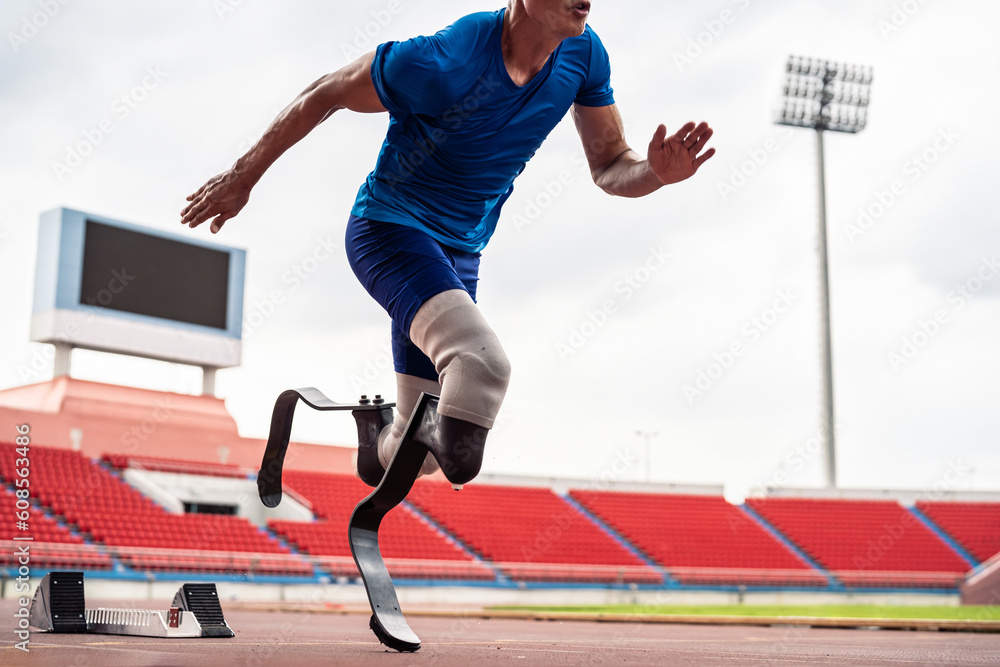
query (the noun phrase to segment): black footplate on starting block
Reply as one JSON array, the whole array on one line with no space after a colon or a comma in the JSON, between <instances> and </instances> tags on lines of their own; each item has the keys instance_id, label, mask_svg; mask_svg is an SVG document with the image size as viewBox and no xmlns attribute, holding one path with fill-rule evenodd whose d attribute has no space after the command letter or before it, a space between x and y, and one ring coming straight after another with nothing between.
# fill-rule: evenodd
<instances>
[{"instance_id":1,"label":"black footplate on starting block","mask_svg":"<svg viewBox=\"0 0 1000 667\"><path fill-rule=\"evenodd\" d=\"M369 625L381 643L398 651L417 651L420 647L420 640L408 625L402 613L391 578L383 561L378 542L378 530L383 517L406 497L418 476L429 449L420 442L432 442L439 419L437 412L438 397L424 393L420 397L407 425L401 444L393 457L379 486L355 508L349 523L349 540L352 554L363 579L373 614Z\"/></svg>"},{"instance_id":2,"label":"black footplate on starting block","mask_svg":"<svg viewBox=\"0 0 1000 667\"><path fill-rule=\"evenodd\" d=\"M229 638L234 637L234 633L225 620L215 584L207 583L186 583L178 590L173 599L172 607L192 613L200 626L203 637L222 637Z\"/></svg>"},{"instance_id":3,"label":"black footplate on starting block","mask_svg":"<svg viewBox=\"0 0 1000 667\"><path fill-rule=\"evenodd\" d=\"M85 609L84 573L75 571L54 571L45 575L35 591L29 613L29 622L31 626L41 630L59 633L88 633Z\"/></svg>"},{"instance_id":4,"label":"black footplate on starting block","mask_svg":"<svg viewBox=\"0 0 1000 667\"><path fill-rule=\"evenodd\" d=\"M380 410L393 407L395 403L386 403L377 395L372 401L363 395L357 404L345 404L332 401L315 387L286 390L277 399L273 409L268 440L257 479L258 490L262 503L269 508L277 507L282 498L281 480L284 460L291 433L294 412L297 402L301 400L313 409L320 411L350 410L355 413L359 431L365 428L374 428L378 420L362 418L365 412L371 411L373 416ZM366 436L370 438L377 438L378 432Z\"/></svg>"}]
</instances>

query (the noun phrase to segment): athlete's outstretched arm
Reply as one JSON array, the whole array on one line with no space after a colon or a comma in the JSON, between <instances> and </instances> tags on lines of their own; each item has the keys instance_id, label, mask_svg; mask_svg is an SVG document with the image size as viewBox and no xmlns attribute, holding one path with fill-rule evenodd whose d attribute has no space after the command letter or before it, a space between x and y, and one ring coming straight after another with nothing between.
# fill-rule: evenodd
<instances>
[{"instance_id":1,"label":"athlete's outstretched arm","mask_svg":"<svg viewBox=\"0 0 1000 667\"><path fill-rule=\"evenodd\" d=\"M376 93L370 73L374 53L370 53L334 73L325 75L305 89L295 100L278 115L255 145L228 170L214 177L186 199L190 202L181 213L181 223L194 228L211 218L211 232L217 233L226 221L238 214L248 201L251 190L276 159L336 111L346 109L358 112L372 113L386 111Z\"/></svg>"},{"instance_id":2,"label":"athlete's outstretched arm","mask_svg":"<svg viewBox=\"0 0 1000 667\"><path fill-rule=\"evenodd\" d=\"M577 104L573 106L573 115L595 183L609 194L628 197L640 197L652 193L664 185L678 182L692 176L703 163L714 155L715 148L700 153L714 132L706 123L687 123L671 136L667 136L667 129L663 124L657 128L649 145L645 159L629 147L625 140L622 121L615 105L600 107L588 107Z\"/></svg>"}]
</instances>

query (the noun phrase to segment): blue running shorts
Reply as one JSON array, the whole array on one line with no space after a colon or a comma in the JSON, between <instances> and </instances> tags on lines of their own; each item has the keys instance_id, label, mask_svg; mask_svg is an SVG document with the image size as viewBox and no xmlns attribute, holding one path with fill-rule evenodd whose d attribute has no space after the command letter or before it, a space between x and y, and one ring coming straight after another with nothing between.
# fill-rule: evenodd
<instances>
[{"instance_id":1,"label":"blue running shorts","mask_svg":"<svg viewBox=\"0 0 1000 667\"><path fill-rule=\"evenodd\" d=\"M437 381L438 375L431 360L410 341L408 332L414 316L420 307L433 296L448 290L463 289L476 301L480 252L468 252L445 246L421 230L403 225L374 221L351 215L347 224L345 246L351 268L368 293L385 309L392 319L392 352L396 372Z\"/></svg>"}]
</instances>

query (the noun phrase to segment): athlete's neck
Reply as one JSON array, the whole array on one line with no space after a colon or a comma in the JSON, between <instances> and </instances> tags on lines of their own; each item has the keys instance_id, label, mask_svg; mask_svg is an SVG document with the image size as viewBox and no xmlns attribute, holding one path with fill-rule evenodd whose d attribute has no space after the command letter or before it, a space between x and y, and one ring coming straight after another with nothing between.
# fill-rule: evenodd
<instances>
[{"instance_id":1,"label":"athlete's neck","mask_svg":"<svg viewBox=\"0 0 1000 667\"><path fill-rule=\"evenodd\" d=\"M551 55L567 35L562 35L554 32L528 15L521 0L511 0L505 12L501 41L501 45L504 63L511 79L517 86L524 86L534 78L543 68Z\"/></svg>"}]
</instances>

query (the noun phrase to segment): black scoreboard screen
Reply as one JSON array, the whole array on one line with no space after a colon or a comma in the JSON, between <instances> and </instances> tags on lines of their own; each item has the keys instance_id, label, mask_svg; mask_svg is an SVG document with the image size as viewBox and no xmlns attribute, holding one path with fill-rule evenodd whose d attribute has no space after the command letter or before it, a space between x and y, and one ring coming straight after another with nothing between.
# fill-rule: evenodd
<instances>
[{"instance_id":1,"label":"black scoreboard screen","mask_svg":"<svg viewBox=\"0 0 1000 667\"><path fill-rule=\"evenodd\" d=\"M80 304L226 330L230 267L230 254L221 251L87 220L85 228Z\"/></svg>"}]
</instances>

